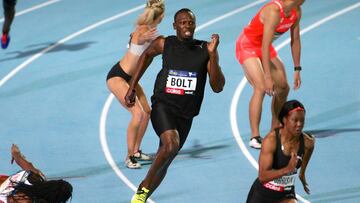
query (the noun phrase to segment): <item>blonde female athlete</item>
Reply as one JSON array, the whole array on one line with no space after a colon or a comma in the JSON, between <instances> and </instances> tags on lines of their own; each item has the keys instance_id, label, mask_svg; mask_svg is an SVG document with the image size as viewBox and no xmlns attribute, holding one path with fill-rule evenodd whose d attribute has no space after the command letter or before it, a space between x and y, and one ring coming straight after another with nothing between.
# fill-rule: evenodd
<instances>
[{"instance_id":1,"label":"blonde female athlete","mask_svg":"<svg viewBox=\"0 0 360 203\"><path fill-rule=\"evenodd\" d=\"M129 108L125 105L124 97L129 87L128 83L135 71L138 60L141 54L158 35L156 26L160 23L164 16L164 9L165 9L163 0L149 0L143 12L139 17L137 21L135 30L130 35L129 47L122 59L114 65L107 75L107 85L110 91L115 95L118 100L131 114L131 119L128 125L127 132L127 144L128 152L125 161L125 165L129 168L133 169L137 168L141 168L141 164L137 161L142 160L152 160L152 157L144 153L140 150L140 146L149 121L151 110L146 97L142 88L139 84L136 86L137 96L134 108Z\"/></svg>"}]
</instances>

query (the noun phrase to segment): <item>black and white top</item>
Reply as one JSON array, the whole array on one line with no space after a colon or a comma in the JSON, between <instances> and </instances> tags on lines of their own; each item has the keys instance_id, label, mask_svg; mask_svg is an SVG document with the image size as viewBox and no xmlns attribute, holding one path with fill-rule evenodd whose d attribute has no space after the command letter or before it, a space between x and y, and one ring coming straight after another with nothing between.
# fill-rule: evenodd
<instances>
[{"instance_id":1,"label":"black and white top","mask_svg":"<svg viewBox=\"0 0 360 203\"><path fill-rule=\"evenodd\" d=\"M30 173L30 171L22 170L8 177L0 186L0 202L8 203L7 202L7 197L13 193L14 191L14 186L15 186L20 183L24 183L30 185L31 185L29 181L27 179Z\"/></svg>"},{"instance_id":2,"label":"black and white top","mask_svg":"<svg viewBox=\"0 0 360 203\"><path fill-rule=\"evenodd\" d=\"M265 188L280 192L284 192L289 191L294 189L295 181L297 173L297 171L300 167L302 162L302 160L304 153L305 148L304 139L304 134L300 135L300 145L298 150L297 155L298 160L296 170L276 179L273 180L262 184ZM272 168L275 169L279 169L283 168L287 166L290 160L291 156L288 156L283 153L283 148L281 142L281 135L278 128L275 130L276 134L276 150L273 156L273 163Z\"/></svg>"}]
</instances>

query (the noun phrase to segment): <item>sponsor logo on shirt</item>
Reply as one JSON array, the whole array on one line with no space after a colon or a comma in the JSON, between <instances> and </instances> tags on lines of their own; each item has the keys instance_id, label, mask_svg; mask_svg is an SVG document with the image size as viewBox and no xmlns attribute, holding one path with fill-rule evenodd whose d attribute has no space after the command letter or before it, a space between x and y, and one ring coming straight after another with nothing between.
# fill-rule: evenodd
<instances>
[{"instance_id":1,"label":"sponsor logo on shirt","mask_svg":"<svg viewBox=\"0 0 360 203\"><path fill-rule=\"evenodd\" d=\"M280 192L288 191L292 189L292 188L295 184L296 173L290 173L290 174L283 176L279 178L275 179L272 181L264 183L263 186L268 189Z\"/></svg>"}]
</instances>

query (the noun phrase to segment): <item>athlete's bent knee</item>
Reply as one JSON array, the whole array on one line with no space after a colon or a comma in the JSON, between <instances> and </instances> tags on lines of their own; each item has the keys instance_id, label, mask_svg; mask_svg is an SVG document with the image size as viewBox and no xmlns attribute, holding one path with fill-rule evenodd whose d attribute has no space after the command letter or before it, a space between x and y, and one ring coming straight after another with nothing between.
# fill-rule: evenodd
<instances>
[{"instance_id":1,"label":"athlete's bent knee","mask_svg":"<svg viewBox=\"0 0 360 203\"><path fill-rule=\"evenodd\" d=\"M146 113L145 113L140 109L138 108L134 108L134 110L132 112L133 119L137 121L136 122L140 123L145 117L146 119L145 115L146 117Z\"/></svg>"},{"instance_id":2,"label":"athlete's bent knee","mask_svg":"<svg viewBox=\"0 0 360 203\"><path fill-rule=\"evenodd\" d=\"M290 90L290 88L288 84L281 86L276 88L276 94L280 96L285 97L287 96Z\"/></svg>"},{"instance_id":3,"label":"athlete's bent knee","mask_svg":"<svg viewBox=\"0 0 360 203\"><path fill-rule=\"evenodd\" d=\"M178 153L180 146L179 139L176 138L178 137L171 132L164 132L162 136L164 138L162 139L163 145L163 149L166 154L170 156L174 156Z\"/></svg>"},{"instance_id":4,"label":"athlete's bent knee","mask_svg":"<svg viewBox=\"0 0 360 203\"><path fill-rule=\"evenodd\" d=\"M179 143L174 141L170 142L169 141L166 145L165 143L164 149L167 155L168 154L170 156L174 156L178 153L179 147Z\"/></svg>"}]
</instances>

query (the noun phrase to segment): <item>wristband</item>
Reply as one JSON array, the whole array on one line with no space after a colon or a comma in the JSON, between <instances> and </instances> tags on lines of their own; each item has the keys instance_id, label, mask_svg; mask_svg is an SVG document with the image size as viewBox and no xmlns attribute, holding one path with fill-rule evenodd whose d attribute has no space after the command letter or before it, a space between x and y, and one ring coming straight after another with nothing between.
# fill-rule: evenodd
<instances>
[{"instance_id":1,"label":"wristband","mask_svg":"<svg viewBox=\"0 0 360 203\"><path fill-rule=\"evenodd\" d=\"M301 71L302 69L302 67L300 66L295 66L294 69L294 71Z\"/></svg>"}]
</instances>

